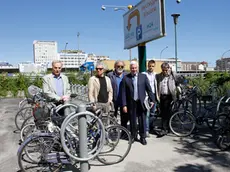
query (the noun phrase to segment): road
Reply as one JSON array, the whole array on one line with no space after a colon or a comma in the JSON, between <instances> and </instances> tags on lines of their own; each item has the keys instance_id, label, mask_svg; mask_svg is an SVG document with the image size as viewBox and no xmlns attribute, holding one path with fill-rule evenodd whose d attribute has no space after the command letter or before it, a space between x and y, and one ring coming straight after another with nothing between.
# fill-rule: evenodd
<instances>
[{"instance_id":1,"label":"road","mask_svg":"<svg viewBox=\"0 0 230 172\"><path fill-rule=\"evenodd\" d=\"M91 168L90 172L166 172L201 172L199 171L217 172L221 171L224 172L230 171L230 152L220 152L213 143L209 134L207 132L186 138L179 138L171 134L162 138L158 138L154 135L147 139L148 144L144 146L137 142L134 143L130 152L124 161L118 164L108 166L98 165L95 161L91 161ZM14 117L17 111L19 99L9 99L0 99L0 172L14 172L18 171L17 158L17 154L19 135L18 133L14 133L15 128L14 123Z\"/></svg>"}]
</instances>

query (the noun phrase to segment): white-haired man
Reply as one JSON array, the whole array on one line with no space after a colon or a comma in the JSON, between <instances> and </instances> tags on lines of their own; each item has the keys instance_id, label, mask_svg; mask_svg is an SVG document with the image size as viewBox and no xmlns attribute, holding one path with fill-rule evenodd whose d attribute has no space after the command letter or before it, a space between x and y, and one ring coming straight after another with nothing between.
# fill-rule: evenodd
<instances>
[{"instance_id":1,"label":"white-haired man","mask_svg":"<svg viewBox=\"0 0 230 172\"><path fill-rule=\"evenodd\" d=\"M71 92L68 77L62 74L61 75L62 66L63 66L61 61L53 61L52 64L52 73L44 76L43 79L43 91L47 99L57 102L61 102L69 100Z\"/></svg>"},{"instance_id":2,"label":"white-haired man","mask_svg":"<svg viewBox=\"0 0 230 172\"><path fill-rule=\"evenodd\" d=\"M131 72L125 76L124 77L122 81L122 103L123 111L124 113L128 113L130 120L130 126L132 138L133 143L137 139L137 135L138 131L139 130L140 140L141 144L145 145L147 144L146 137L146 110L144 105L144 101L147 93L151 101L152 106L153 105L155 100L149 81L146 75L144 74L138 73L138 64L135 60L130 63L130 70ZM137 124L136 119L138 116L139 129L138 129L137 128Z\"/></svg>"},{"instance_id":3,"label":"white-haired man","mask_svg":"<svg viewBox=\"0 0 230 172\"><path fill-rule=\"evenodd\" d=\"M108 104L112 103L113 93L113 91L110 78L104 75L105 67L103 63L100 62L96 64L96 75L91 77L90 78L88 84L88 93L89 101L91 102L104 104ZM109 110L109 108L105 108L105 111L108 112ZM103 106L106 107L110 107L108 106Z\"/></svg>"}]
</instances>

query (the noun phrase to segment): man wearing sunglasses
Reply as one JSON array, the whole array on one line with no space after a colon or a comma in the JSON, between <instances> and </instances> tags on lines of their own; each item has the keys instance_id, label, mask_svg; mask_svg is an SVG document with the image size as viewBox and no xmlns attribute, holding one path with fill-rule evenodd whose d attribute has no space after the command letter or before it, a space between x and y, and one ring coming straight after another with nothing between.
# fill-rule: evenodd
<instances>
[{"instance_id":1,"label":"man wearing sunglasses","mask_svg":"<svg viewBox=\"0 0 230 172\"><path fill-rule=\"evenodd\" d=\"M128 74L124 70L125 65L124 61L118 60L117 60L114 65L114 71L111 72L106 75L111 79L111 80L113 91L113 100L115 111L114 116L117 117L118 109L120 108L121 125L127 128L127 124L129 119L127 114L124 114L122 109L121 102L122 104L121 97L121 89L120 84L124 76Z\"/></svg>"},{"instance_id":2,"label":"man wearing sunglasses","mask_svg":"<svg viewBox=\"0 0 230 172\"><path fill-rule=\"evenodd\" d=\"M112 103L113 93L113 91L110 78L104 75L105 69L105 65L102 63L100 62L96 64L96 75L91 77L90 78L88 84L88 93L89 101L91 102L98 103L104 107L105 107L105 112L107 113L111 107L107 105L109 105Z\"/></svg>"}]
</instances>

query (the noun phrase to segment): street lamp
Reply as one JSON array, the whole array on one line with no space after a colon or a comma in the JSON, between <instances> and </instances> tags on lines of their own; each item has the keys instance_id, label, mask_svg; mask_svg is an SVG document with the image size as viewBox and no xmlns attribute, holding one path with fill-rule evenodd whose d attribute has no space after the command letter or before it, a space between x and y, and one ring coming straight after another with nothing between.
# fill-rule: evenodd
<instances>
[{"instance_id":1,"label":"street lamp","mask_svg":"<svg viewBox=\"0 0 230 172\"><path fill-rule=\"evenodd\" d=\"M114 10L115 11L120 10L124 10L124 12L127 8L128 9L130 10L133 6L132 5L124 6L108 5L102 5L101 8L102 10L106 10L106 8L113 8Z\"/></svg>"},{"instance_id":2,"label":"street lamp","mask_svg":"<svg viewBox=\"0 0 230 172\"><path fill-rule=\"evenodd\" d=\"M79 53L80 49L79 51L79 39L80 33L78 31L77 35L78 43L78 52L77 50L78 58L78 64L80 68L81 63L80 65Z\"/></svg>"},{"instance_id":3,"label":"street lamp","mask_svg":"<svg viewBox=\"0 0 230 172\"><path fill-rule=\"evenodd\" d=\"M68 42L66 42L65 46L65 50L64 54L65 52L64 57L65 61L64 59L65 63L66 63L66 55L67 51L66 53L67 49ZM67 71L66 68L67 65L65 64L65 73Z\"/></svg>"},{"instance_id":4,"label":"street lamp","mask_svg":"<svg viewBox=\"0 0 230 172\"><path fill-rule=\"evenodd\" d=\"M176 14L178 13L170 15L173 17L174 22L174 26L175 30L174 28L175 34L175 53L176 67L176 74L178 69L177 64L178 66L177 61L178 61L177 54L177 27L176 26L178 22L178 17L179 19L180 14Z\"/></svg>"},{"instance_id":5,"label":"street lamp","mask_svg":"<svg viewBox=\"0 0 230 172\"><path fill-rule=\"evenodd\" d=\"M225 54L228 52L230 52L230 49L226 51L222 54L221 59L223 59ZM226 61L224 67L225 65L225 72L226 70L226 64L228 64Z\"/></svg>"},{"instance_id":6,"label":"street lamp","mask_svg":"<svg viewBox=\"0 0 230 172\"><path fill-rule=\"evenodd\" d=\"M113 8L115 12L116 11L122 10L125 11L128 9L129 10L133 8L133 6L131 5L125 6L121 6L107 5L102 5L101 9L104 11L107 9L105 8ZM129 59L131 63L132 57L132 53L130 48L129 51Z\"/></svg>"},{"instance_id":7,"label":"street lamp","mask_svg":"<svg viewBox=\"0 0 230 172\"><path fill-rule=\"evenodd\" d=\"M168 47L167 45L165 48L161 50L160 55L160 61L161 59L161 58L163 51L167 49Z\"/></svg>"}]
</instances>

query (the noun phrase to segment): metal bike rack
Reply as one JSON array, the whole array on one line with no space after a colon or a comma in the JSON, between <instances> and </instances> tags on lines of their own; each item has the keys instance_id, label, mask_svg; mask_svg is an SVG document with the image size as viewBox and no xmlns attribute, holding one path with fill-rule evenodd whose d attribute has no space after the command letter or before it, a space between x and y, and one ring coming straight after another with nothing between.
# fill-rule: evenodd
<instances>
[{"instance_id":1,"label":"metal bike rack","mask_svg":"<svg viewBox=\"0 0 230 172\"><path fill-rule=\"evenodd\" d=\"M79 118L79 136L80 152L80 157L82 158L86 158L88 157L87 146L87 122L86 115L81 115ZM81 161L80 164L80 168L81 172L88 172L88 161ZM86 110L86 106L84 105L80 105L78 110L80 111L78 112L85 112Z\"/></svg>"}]
</instances>

